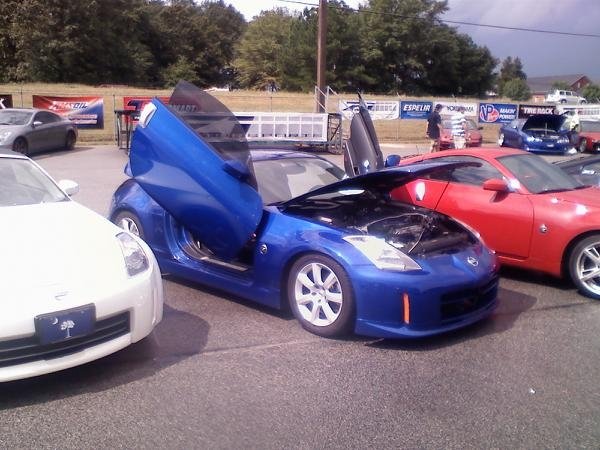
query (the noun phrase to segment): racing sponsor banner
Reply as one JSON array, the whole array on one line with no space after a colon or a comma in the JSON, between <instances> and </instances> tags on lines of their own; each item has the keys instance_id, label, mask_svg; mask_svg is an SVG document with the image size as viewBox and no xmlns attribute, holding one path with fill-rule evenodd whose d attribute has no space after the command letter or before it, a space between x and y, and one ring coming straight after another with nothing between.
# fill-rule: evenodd
<instances>
[{"instance_id":1,"label":"racing sponsor banner","mask_svg":"<svg viewBox=\"0 0 600 450\"><path fill-rule=\"evenodd\" d=\"M104 129L103 110L103 97L81 96L73 97L32 95L33 107L45 109L52 111L61 116L69 119L77 124L78 128L97 129Z\"/></svg>"},{"instance_id":2,"label":"racing sponsor banner","mask_svg":"<svg viewBox=\"0 0 600 450\"><path fill-rule=\"evenodd\" d=\"M400 119L426 119L431 112L433 107L433 102L427 101L400 101Z\"/></svg>"},{"instance_id":3,"label":"racing sponsor banner","mask_svg":"<svg viewBox=\"0 0 600 450\"><path fill-rule=\"evenodd\" d=\"M399 118L399 101L387 101L375 100L373 101L365 101L371 117L374 120L395 120ZM340 100L338 108L344 119L351 119L355 112L358 111L359 101L357 100Z\"/></svg>"},{"instance_id":4,"label":"racing sponsor banner","mask_svg":"<svg viewBox=\"0 0 600 450\"><path fill-rule=\"evenodd\" d=\"M519 104L518 117L521 118L527 118L535 114L555 114L556 105L546 105L534 104L530 105L526 104Z\"/></svg>"},{"instance_id":5,"label":"racing sponsor banner","mask_svg":"<svg viewBox=\"0 0 600 450\"><path fill-rule=\"evenodd\" d=\"M465 108L464 114L468 117L477 117L477 103L465 103L449 102L439 101L433 103L437 104L441 104L443 108L440 112L440 116L450 116L457 112L459 107Z\"/></svg>"},{"instance_id":6,"label":"racing sponsor banner","mask_svg":"<svg viewBox=\"0 0 600 450\"><path fill-rule=\"evenodd\" d=\"M490 103L479 103L479 123L508 123L517 118L517 112L518 108L516 104Z\"/></svg>"},{"instance_id":7,"label":"racing sponsor banner","mask_svg":"<svg viewBox=\"0 0 600 450\"><path fill-rule=\"evenodd\" d=\"M12 108L13 104L12 99L12 95L10 94L0 94L0 109L8 108Z\"/></svg>"},{"instance_id":8,"label":"racing sponsor banner","mask_svg":"<svg viewBox=\"0 0 600 450\"><path fill-rule=\"evenodd\" d=\"M141 111L145 105L151 101L155 96L123 96L123 105L124 109L129 110ZM157 96L163 103L168 104L171 97L165 96Z\"/></svg>"},{"instance_id":9,"label":"racing sponsor banner","mask_svg":"<svg viewBox=\"0 0 600 450\"><path fill-rule=\"evenodd\" d=\"M128 110L133 111L140 112L146 104L150 103L155 96L123 96L123 106L124 110ZM131 115L125 115L125 121L127 122L131 121L133 125L137 124L137 120L139 116L138 112ZM160 99L163 103L168 104L171 97L163 96L156 96L156 98Z\"/></svg>"}]
</instances>

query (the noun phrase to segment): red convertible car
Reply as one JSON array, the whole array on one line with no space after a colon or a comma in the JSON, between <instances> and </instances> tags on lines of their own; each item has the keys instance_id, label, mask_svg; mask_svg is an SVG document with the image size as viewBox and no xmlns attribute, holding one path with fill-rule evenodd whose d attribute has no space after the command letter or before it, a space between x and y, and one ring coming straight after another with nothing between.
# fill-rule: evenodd
<instances>
[{"instance_id":1,"label":"red convertible car","mask_svg":"<svg viewBox=\"0 0 600 450\"><path fill-rule=\"evenodd\" d=\"M580 130L578 134L578 148L580 152L596 152L600 151L600 121L596 120L580 120Z\"/></svg>"},{"instance_id":2,"label":"red convertible car","mask_svg":"<svg viewBox=\"0 0 600 450\"><path fill-rule=\"evenodd\" d=\"M473 166L443 169L424 178L415 180L392 191L392 197L430 208L451 216L469 225L479 232L488 246L496 251L501 264L542 271L560 277L569 275L581 293L590 297L600 299L600 188L584 185L555 165L534 154L515 149L476 148L465 150L451 150L403 159L401 165L432 159L450 161L472 162Z\"/></svg>"},{"instance_id":3,"label":"red convertible car","mask_svg":"<svg viewBox=\"0 0 600 450\"><path fill-rule=\"evenodd\" d=\"M482 145L482 135L480 131L483 128L479 126L471 119L466 119L466 147L477 147ZM454 148L454 145L452 133L452 122L449 118L442 120L442 131L440 137L440 149L445 149Z\"/></svg>"}]
</instances>

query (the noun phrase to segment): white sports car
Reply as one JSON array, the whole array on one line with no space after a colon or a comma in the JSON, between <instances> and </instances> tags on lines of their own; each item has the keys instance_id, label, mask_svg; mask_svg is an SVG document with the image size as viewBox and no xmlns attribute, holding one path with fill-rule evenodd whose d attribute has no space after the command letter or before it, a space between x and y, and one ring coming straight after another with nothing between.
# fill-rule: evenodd
<instances>
[{"instance_id":1,"label":"white sports car","mask_svg":"<svg viewBox=\"0 0 600 450\"><path fill-rule=\"evenodd\" d=\"M69 196L78 191L78 184L66 179L56 184L45 171L29 158L11 152L0 156L0 270L2 281L0 285L0 382L30 377L69 368L109 355L149 335L162 318L163 306L163 288L159 269L152 252L142 240L117 227L101 216L71 200Z\"/></svg>"}]
</instances>

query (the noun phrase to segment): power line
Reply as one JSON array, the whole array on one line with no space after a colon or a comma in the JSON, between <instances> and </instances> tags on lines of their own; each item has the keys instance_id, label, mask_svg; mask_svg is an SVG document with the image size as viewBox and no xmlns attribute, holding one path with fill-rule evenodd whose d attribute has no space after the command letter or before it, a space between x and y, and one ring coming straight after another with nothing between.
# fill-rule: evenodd
<instances>
[{"instance_id":1,"label":"power line","mask_svg":"<svg viewBox=\"0 0 600 450\"><path fill-rule=\"evenodd\" d=\"M458 21L443 19L437 19L438 21L446 24L472 26L513 31L520 31L536 33L560 35L567 36L600 38L600 34L594 34L578 33L559 31L538 29L506 26L486 24L472 22ZM337 9L349 11L365 13L378 15L391 16L396 18L420 20L426 20L417 16L409 16L392 13L377 12L366 10L367 9L360 10L349 7L339 7L336 5L328 5ZM295 0L277 0L283 3L294 4L317 8L319 5L317 4Z\"/></svg>"}]
</instances>

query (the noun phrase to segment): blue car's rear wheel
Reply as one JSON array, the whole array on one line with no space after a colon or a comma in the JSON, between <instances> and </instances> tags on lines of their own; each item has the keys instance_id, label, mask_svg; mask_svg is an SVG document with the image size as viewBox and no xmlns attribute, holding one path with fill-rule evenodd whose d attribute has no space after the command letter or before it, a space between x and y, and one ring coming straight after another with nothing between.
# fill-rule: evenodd
<instances>
[{"instance_id":1,"label":"blue car's rear wheel","mask_svg":"<svg viewBox=\"0 0 600 450\"><path fill-rule=\"evenodd\" d=\"M306 255L298 259L290 269L288 280L288 297L291 308L295 316L304 328L315 334L326 337L338 336L349 332L354 322L355 303L351 286L348 276L340 264L327 256L315 253Z\"/></svg>"},{"instance_id":2,"label":"blue car's rear wheel","mask_svg":"<svg viewBox=\"0 0 600 450\"><path fill-rule=\"evenodd\" d=\"M113 220L113 223L127 231L143 239L145 238L143 229L141 223L140 219L133 213L128 211L122 211L116 215Z\"/></svg>"},{"instance_id":3,"label":"blue car's rear wheel","mask_svg":"<svg viewBox=\"0 0 600 450\"><path fill-rule=\"evenodd\" d=\"M569 260L569 269L572 280L582 294L592 298L600 299L600 235L596 234L581 240L572 250Z\"/></svg>"}]
</instances>

